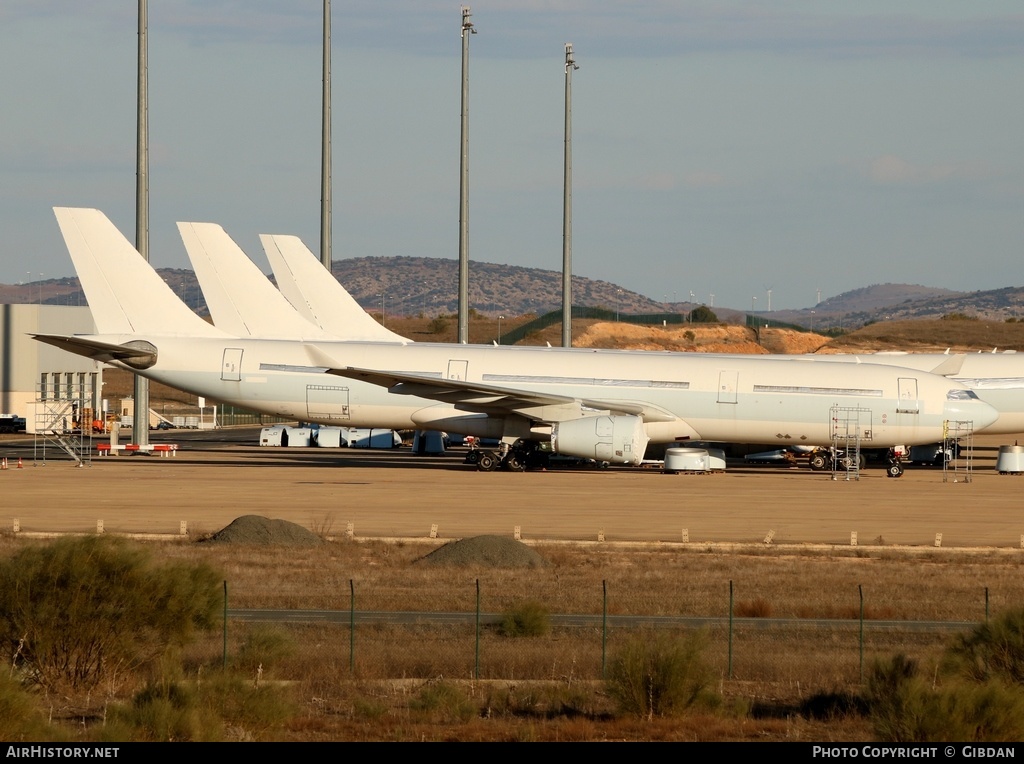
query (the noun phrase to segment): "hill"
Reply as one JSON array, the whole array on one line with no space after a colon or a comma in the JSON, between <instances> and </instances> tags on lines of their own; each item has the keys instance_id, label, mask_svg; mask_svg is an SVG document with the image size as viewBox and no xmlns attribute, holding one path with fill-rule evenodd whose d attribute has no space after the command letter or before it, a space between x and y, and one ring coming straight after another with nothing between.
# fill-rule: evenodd
<instances>
[{"instance_id":1,"label":"hill","mask_svg":"<svg viewBox=\"0 0 1024 764\"><path fill-rule=\"evenodd\" d=\"M761 323L798 325L822 331L855 328L875 321L931 318L960 313L981 319L1002 320L1024 316L1024 286L969 293L908 284L882 284L854 289L826 299L812 308L756 313ZM389 316L437 316L457 313L458 263L453 259L409 257L367 257L339 260L333 264L333 274L368 312ZM514 316L544 313L561 307L561 275L558 271L470 261L469 303L478 314ZM573 276L574 305L620 312L625 314L686 313L697 305L687 302L663 303L609 282ZM86 304L75 276L13 285L0 284L0 303ZM193 271L185 269L158 269L159 274L176 294L201 316L209 313ZM748 311L718 306L713 309L721 321L740 324L750 321Z\"/></svg>"}]
</instances>

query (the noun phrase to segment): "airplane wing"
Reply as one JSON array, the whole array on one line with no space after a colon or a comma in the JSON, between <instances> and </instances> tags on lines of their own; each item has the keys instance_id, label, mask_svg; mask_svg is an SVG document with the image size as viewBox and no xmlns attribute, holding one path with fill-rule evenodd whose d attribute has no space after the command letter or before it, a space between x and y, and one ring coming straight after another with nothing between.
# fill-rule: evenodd
<instances>
[{"instance_id":1,"label":"airplane wing","mask_svg":"<svg viewBox=\"0 0 1024 764\"><path fill-rule=\"evenodd\" d=\"M156 361L156 349L147 342L133 341L124 345L111 344L75 336L31 334L34 339L72 353L102 362L122 361L142 369Z\"/></svg>"},{"instance_id":2,"label":"airplane wing","mask_svg":"<svg viewBox=\"0 0 1024 764\"><path fill-rule=\"evenodd\" d=\"M317 371L363 381L387 388L391 393L411 395L454 405L461 410L496 415L506 415L511 413L551 422L578 417L580 408L639 416L650 422L674 422L678 417L663 409L641 401L609 401L592 398L578 398L511 387L444 378L421 373L332 366L329 358L311 348L323 365L316 367L302 367L262 364L260 369L286 371Z\"/></svg>"}]
</instances>

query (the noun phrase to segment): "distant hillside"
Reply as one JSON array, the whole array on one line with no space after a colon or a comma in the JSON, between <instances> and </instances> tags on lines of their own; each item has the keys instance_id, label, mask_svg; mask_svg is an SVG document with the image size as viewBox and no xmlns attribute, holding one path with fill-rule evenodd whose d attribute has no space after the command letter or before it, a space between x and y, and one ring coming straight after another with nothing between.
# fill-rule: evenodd
<instances>
[{"instance_id":1,"label":"distant hillside","mask_svg":"<svg viewBox=\"0 0 1024 764\"><path fill-rule=\"evenodd\" d=\"M798 310L758 311L759 321L771 324L791 324L823 331L833 328L852 329L876 321L934 318L961 313L968 316L997 321L1024 317L1024 287L1011 287L981 292L963 292L906 284L882 284L855 289L823 300L812 308ZM332 273L368 312L389 316L432 316L457 313L458 262L452 259L407 257L366 257L335 261ZM472 261L470 265L469 295L472 308L480 314L509 317L544 313L561 307L561 274L555 271ZM573 276L573 300L575 306L600 307L626 314L685 313L696 305L688 302L663 303L608 282ZM75 276L14 285L0 284L0 303L86 304ZM209 313L193 271L185 269L157 269L170 288L201 316ZM714 311L721 321L742 324L748 321L748 311L715 305Z\"/></svg>"},{"instance_id":2,"label":"distant hillside","mask_svg":"<svg viewBox=\"0 0 1024 764\"><path fill-rule=\"evenodd\" d=\"M829 327L856 328L874 322L919 319L938 319L951 314L962 314L974 318L996 321L1024 318L1024 287L1008 287L989 291L963 292L905 284L883 284L853 290L824 300L814 308L772 312L771 319L821 329Z\"/></svg>"},{"instance_id":3,"label":"distant hillside","mask_svg":"<svg viewBox=\"0 0 1024 764\"><path fill-rule=\"evenodd\" d=\"M401 315L431 315L456 313L458 308L458 262L450 259L410 257L364 257L341 260L333 264L332 272L360 304L372 312L380 312L383 293L385 313ZM540 269L470 261L469 304L480 313L518 315L546 312L561 307L561 272ZM664 305L644 296L608 282L573 276L573 304L639 313L664 311Z\"/></svg>"}]
</instances>

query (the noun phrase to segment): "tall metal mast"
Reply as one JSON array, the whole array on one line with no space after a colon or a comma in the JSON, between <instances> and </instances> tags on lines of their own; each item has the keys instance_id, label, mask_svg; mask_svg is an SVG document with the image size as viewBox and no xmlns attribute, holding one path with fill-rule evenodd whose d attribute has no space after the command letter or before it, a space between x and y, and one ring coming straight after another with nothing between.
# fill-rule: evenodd
<instances>
[{"instance_id":1,"label":"tall metal mast","mask_svg":"<svg viewBox=\"0 0 1024 764\"><path fill-rule=\"evenodd\" d=\"M331 239L332 227L332 215L331 192L332 188L331 131L331 27L330 0L324 0L323 21L323 68L322 123L321 212L321 238L320 253L322 265L330 272L332 264Z\"/></svg>"},{"instance_id":2,"label":"tall metal mast","mask_svg":"<svg viewBox=\"0 0 1024 764\"><path fill-rule=\"evenodd\" d=\"M148 24L147 0L138 0L137 106L137 153L136 248L145 261L149 263L149 194L148 161L148 44L147 32ZM133 442L141 446L149 444L149 380L137 373L134 378L134 391Z\"/></svg>"},{"instance_id":3,"label":"tall metal mast","mask_svg":"<svg viewBox=\"0 0 1024 764\"><path fill-rule=\"evenodd\" d=\"M565 120L564 143L564 187L563 210L563 248L562 303L563 314L562 331L562 347L572 347L572 289L571 282L572 276L571 253L572 221L572 155L571 132L571 75L573 70L579 68L574 59L572 43L565 43Z\"/></svg>"},{"instance_id":4,"label":"tall metal mast","mask_svg":"<svg viewBox=\"0 0 1024 764\"><path fill-rule=\"evenodd\" d=\"M469 313L468 296L468 150L469 128L468 116L469 74L469 35L477 33L470 19L471 15L469 6L461 6L462 24L461 28L462 46L461 111L460 174L459 284L458 307L458 342L462 344L468 343L469 336L468 317Z\"/></svg>"}]
</instances>

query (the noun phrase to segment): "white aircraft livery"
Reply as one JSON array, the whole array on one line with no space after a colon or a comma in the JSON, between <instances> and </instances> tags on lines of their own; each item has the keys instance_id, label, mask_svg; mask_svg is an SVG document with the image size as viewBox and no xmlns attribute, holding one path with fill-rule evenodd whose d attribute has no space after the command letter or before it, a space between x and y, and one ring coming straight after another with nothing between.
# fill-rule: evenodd
<instances>
[{"instance_id":1,"label":"white aircraft livery","mask_svg":"<svg viewBox=\"0 0 1024 764\"><path fill-rule=\"evenodd\" d=\"M549 441L555 453L626 464L639 464L648 442L669 443L696 440L829 446L838 422L853 423L858 440L871 449L941 441L950 421L969 422L979 430L995 421L998 413L964 385L927 372L867 364L816 364L776 358L722 358L683 353L332 340L235 337L206 323L188 309L100 210L56 207L56 216L97 324L95 336L36 335L41 341L124 368L194 394L268 413L331 424L431 429L502 438L502 457L514 470L537 443Z\"/></svg>"}]
</instances>

